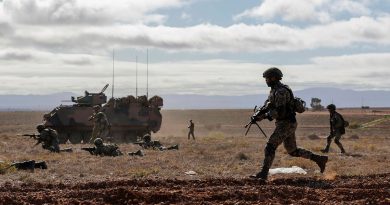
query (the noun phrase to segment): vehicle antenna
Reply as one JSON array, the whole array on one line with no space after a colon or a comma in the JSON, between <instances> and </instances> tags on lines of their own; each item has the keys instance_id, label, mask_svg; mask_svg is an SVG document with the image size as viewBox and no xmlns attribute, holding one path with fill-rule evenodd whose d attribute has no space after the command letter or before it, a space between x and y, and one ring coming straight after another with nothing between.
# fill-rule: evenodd
<instances>
[{"instance_id":1,"label":"vehicle antenna","mask_svg":"<svg viewBox=\"0 0 390 205\"><path fill-rule=\"evenodd\" d=\"M148 90L149 86L148 75L149 71L148 73L148 58L149 60L148 53L148 48L147 50L147 54L146 52L147 56L147 88L145 89L147 89L146 93L147 99L149 99L148 96Z\"/></svg>"},{"instance_id":2,"label":"vehicle antenna","mask_svg":"<svg viewBox=\"0 0 390 205\"><path fill-rule=\"evenodd\" d=\"M114 98L114 77L115 73L114 66L115 52L114 48L113 50L113 62L112 67L113 65L112 70L112 98Z\"/></svg>"},{"instance_id":3,"label":"vehicle antenna","mask_svg":"<svg viewBox=\"0 0 390 205\"><path fill-rule=\"evenodd\" d=\"M136 99L138 96L138 58L136 55Z\"/></svg>"}]
</instances>

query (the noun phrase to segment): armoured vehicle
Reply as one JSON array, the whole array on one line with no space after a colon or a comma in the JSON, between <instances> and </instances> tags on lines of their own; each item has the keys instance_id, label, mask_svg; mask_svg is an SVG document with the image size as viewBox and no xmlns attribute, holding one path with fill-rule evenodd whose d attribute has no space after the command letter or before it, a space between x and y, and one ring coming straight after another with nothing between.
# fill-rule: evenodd
<instances>
[{"instance_id":1,"label":"armoured vehicle","mask_svg":"<svg viewBox=\"0 0 390 205\"><path fill-rule=\"evenodd\" d=\"M324 110L324 106L321 105L321 99L317 98L311 98L311 102L310 106L311 106L313 111L319 111Z\"/></svg>"},{"instance_id":2,"label":"armoured vehicle","mask_svg":"<svg viewBox=\"0 0 390 205\"><path fill-rule=\"evenodd\" d=\"M101 110L106 114L111 126L109 137L109 140L116 142L133 142L137 141L137 137L140 137L147 133L156 132L161 128L162 116L160 112L164 100L158 96L154 96L149 99L145 96L134 97L130 95L125 97L117 98L111 98L107 103L107 97L104 92L108 86L108 84L98 93L91 93L86 90L84 95L76 98L72 96L71 101L75 104L71 105L61 105L55 108L50 112L44 115L43 124L58 131L60 143L65 143L69 140L72 143L87 142L91 135L93 127L93 122L88 119L93 113L93 108L96 104L102 106Z\"/></svg>"}]
</instances>

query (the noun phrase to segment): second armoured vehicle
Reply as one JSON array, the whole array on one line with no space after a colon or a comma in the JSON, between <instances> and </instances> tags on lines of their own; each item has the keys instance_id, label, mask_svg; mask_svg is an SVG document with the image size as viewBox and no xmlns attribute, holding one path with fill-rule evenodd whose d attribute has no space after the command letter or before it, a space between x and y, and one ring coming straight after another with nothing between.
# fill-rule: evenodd
<instances>
[{"instance_id":1,"label":"second armoured vehicle","mask_svg":"<svg viewBox=\"0 0 390 205\"><path fill-rule=\"evenodd\" d=\"M135 97L130 95L126 97L116 98L111 98L107 103L107 97L104 92L108 86L108 84L98 93L91 93L86 90L84 95L76 98L72 96L71 101L75 103L72 105L61 105L55 108L50 112L44 115L43 122L45 126L53 128L58 131L60 143L66 143L68 140L72 143L88 142L93 128L93 122L88 119L93 113L93 108L96 104L102 106L102 110L107 116L111 127L109 136L111 141L118 142L136 142L138 137L142 136L147 133L159 131L161 126L162 118L160 111L163 104L163 99L158 96L154 96L149 99L145 96L141 96Z\"/></svg>"}]
</instances>

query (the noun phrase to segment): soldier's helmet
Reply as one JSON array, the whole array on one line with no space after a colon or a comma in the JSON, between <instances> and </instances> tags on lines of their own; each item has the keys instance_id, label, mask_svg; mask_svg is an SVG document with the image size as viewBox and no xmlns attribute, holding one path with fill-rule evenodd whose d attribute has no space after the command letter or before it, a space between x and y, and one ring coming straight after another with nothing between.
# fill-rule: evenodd
<instances>
[{"instance_id":1,"label":"soldier's helmet","mask_svg":"<svg viewBox=\"0 0 390 205\"><path fill-rule=\"evenodd\" d=\"M332 111L336 110L336 106L333 104L329 104L327 107L328 110L334 110Z\"/></svg>"},{"instance_id":2,"label":"soldier's helmet","mask_svg":"<svg viewBox=\"0 0 390 205\"><path fill-rule=\"evenodd\" d=\"M100 110L101 106L100 105L97 105L93 106L93 108L96 112L96 110Z\"/></svg>"},{"instance_id":3,"label":"soldier's helmet","mask_svg":"<svg viewBox=\"0 0 390 205\"><path fill-rule=\"evenodd\" d=\"M37 128L38 132L40 132L44 130L45 128L46 127L42 124L38 124L40 125L37 125L36 130Z\"/></svg>"},{"instance_id":4,"label":"soldier's helmet","mask_svg":"<svg viewBox=\"0 0 390 205\"><path fill-rule=\"evenodd\" d=\"M101 146L103 144L103 140L100 138L96 138L94 141L94 145L97 146Z\"/></svg>"},{"instance_id":5,"label":"soldier's helmet","mask_svg":"<svg viewBox=\"0 0 390 205\"><path fill-rule=\"evenodd\" d=\"M264 78L268 78L275 77L279 79L279 80L282 79L283 75L282 71L279 69L275 67L272 67L270 68L265 71L264 70L263 77Z\"/></svg>"},{"instance_id":6,"label":"soldier's helmet","mask_svg":"<svg viewBox=\"0 0 390 205\"><path fill-rule=\"evenodd\" d=\"M143 137L143 141L146 142L151 142L151 135L147 133L147 135L146 133Z\"/></svg>"}]
</instances>

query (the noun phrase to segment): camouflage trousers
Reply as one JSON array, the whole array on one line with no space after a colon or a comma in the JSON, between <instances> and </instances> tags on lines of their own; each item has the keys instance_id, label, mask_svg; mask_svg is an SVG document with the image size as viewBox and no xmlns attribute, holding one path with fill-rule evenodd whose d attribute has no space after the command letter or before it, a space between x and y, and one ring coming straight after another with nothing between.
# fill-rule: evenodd
<instances>
[{"instance_id":1,"label":"camouflage trousers","mask_svg":"<svg viewBox=\"0 0 390 205\"><path fill-rule=\"evenodd\" d=\"M334 131L334 132L330 134L327 138L327 144L325 150L325 151L329 151L330 146L333 138L334 138L334 141L340 149L342 153L345 153L345 151L342 144L341 144L340 140L342 136L342 134L338 131Z\"/></svg>"},{"instance_id":2,"label":"camouflage trousers","mask_svg":"<svg viewBox=\"0 0 390 205\"><path fill-rule=\"evenodd\" d=\"M194 141L195 140L194 131L189 131L188 135L188 139L189 141L191 134Z\"/></svg>"},{"instance_id":3,"label":"camouflage trousers","mask_svg":"<svg viewBox=\"0 0 390 205\"><path fill-rule=\"evenodd\" d=\"M307 150L297 147L296 143L296 139L295 132L297 127L297 123L292 123L288 121L276 121L276 127L273 133L270 137L267 143L265 150L265 156L263 164L262 171L268 173L268 171L272 165L273 161L275 157L275 152L279 145L283 143L284 147L289 154L294 157L300 157L310 159L313 153Z\"/></svg>"},{"instance_id":4,"label":"camouflage trousers","mask_svg":"<svg viewBox=\"0 0 390 205\"><path fill-rule=\"evenodd\" d=\"M107 126L97 125L96 124L93 128L92 134L90 139L90 143L93 143L96 138L98 138L105 139L109 134L109 130Z\"/></svg>"}]
</instances>

